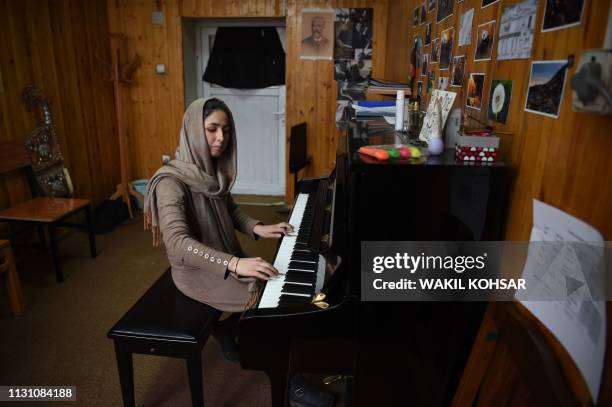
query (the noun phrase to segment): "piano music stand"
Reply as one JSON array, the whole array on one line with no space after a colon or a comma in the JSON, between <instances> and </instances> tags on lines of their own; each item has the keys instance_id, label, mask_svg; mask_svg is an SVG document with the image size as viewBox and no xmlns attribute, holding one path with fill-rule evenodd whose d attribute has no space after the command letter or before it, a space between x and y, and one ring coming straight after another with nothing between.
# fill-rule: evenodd
<instances>
[{"instance_id":1,"label":"piano music stand","mask_svg":"<svg viewBox=\"0 0 612 407\"><path fill-rule=\"evenodd\" d=\"M289 163L289 169L290 173L294 174L294 182L293 191L295 196L297 192L298 172L309 165L311 161L311 157L307 155L307 123L303 122L291 127L290 136Z\"/></svg>"}]
</instances>

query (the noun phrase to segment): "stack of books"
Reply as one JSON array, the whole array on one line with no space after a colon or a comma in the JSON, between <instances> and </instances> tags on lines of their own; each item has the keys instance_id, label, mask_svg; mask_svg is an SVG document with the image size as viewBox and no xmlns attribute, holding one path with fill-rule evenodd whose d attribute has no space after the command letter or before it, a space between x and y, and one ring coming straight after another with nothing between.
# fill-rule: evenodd
<instances>
[{"instance_id":1,"label":"stack of books","mask_svg":"<svg viewBox=\"0 0 612 407\"><path fill-rule=\"evenodd\" d=\"M405 96L407 97L411 96L411 88L410 84L406 83L383 80L375 79L370 79L369 82L367 92L369 94L387 95L391 95L395 96L398 90L402 90L405 92Z\"/></svg>"}]
</instances>

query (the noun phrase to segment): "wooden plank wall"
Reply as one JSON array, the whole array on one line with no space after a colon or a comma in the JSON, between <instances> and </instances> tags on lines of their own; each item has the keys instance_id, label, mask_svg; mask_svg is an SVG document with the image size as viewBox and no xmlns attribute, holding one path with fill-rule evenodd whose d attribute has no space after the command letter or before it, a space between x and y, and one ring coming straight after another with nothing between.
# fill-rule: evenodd
<instances>
[{"instance_id":1,"label":"wooden plank wall","mask_svg":"<svg viewBox=\"0 0 612 407\"><path fill-rule=\"evenodd\" d=\"M358 7L374 7L375 28L373 64L373 75L384 75L387 8L387 0L329 1L320 0L296 1L267 0L263 1L250 0L226 2L207 0L180 1L176 0L156 1L149 0L131 1L108 0L109 31L126 34L128 58L138 53L144 60L135 76L136 84L129 89L127 98L128 130L133 178L148 177L159 167L161 154L173 154L178 141L178 134L185 106L183 101L184 89L181 28L181 17L286 17L287 70L286 105L287 153L289 128L304 120L309 124L309 149L314 161L306 172L306 176L319 176L327 174L334 166L336 139L338 132L335 127L336 87L333 78L333 66L331 61L300 60L298 47L301 39L301 8ZM165 15L165 25L152 25L151 13L156 10L162 10ZM287 169L286 201L290 203L292 195L292 179ZM166 63L168 74L161 76L153 73L156 63Z\"/></svg>"},{"instance_id":2,"label":"wooden plank wall","mask_svg":"<svg viewBox=\"0 0 612 407\"><path fill-rule=\"evenodd\" d=\"M512 132L514 136L503 136L502 154L515 171L515 181L511 197L506 236L507 240L527 240L532 226L532 200L536 198L559 208L587 222L600 230L607 240L612 239L612 192L608 180L612 178L612 160L607 159L612 153L612 140L605 129L612 125L612 117L573 112L571 105L571 90L569 82L576 68L569 69L559 119L524 112L526 94L532 60L546 60L565 59L572 54L579 58L581 49L602 48L611 0L586 1L582 25L571 28L544 33L540 32L544 10L544 0L539 1L532 59L496 62L497 36L503 6L520 2L516 0L503 0L482 9L480 0L466 0L454 6L454 15L439 24L435 24L436 12L427 13L427 21L434 21L432 28L432 39L438 37L442 29L455 26L453 55L467 55L466 72L486 72L483 111L468 109L472 115L486 120L491 79L509 79L513 81L510 109L506 125L493 123L496 130ZM413 9L423 3L419 0L391 0L389 4L389 27L386 62L388 79L407 80L409 69L409 56L413 35L425 36L425 25L412 27ZM473 62L477 25L491 20L496 20L493 61ZM472 30L471 45L462 47L457 46L460 14L472 8L475 10ZM466 80L459 92L455 106L466 107ZM435 69L435 86L441 73L436 64L429 66ZM424 52L430 52L430 46L423 46ZM450 76L450 71L443 71L442 76ZM419 75L419 80L427 80Z\"/></svg>"},{"instance_id":3,"label":"wooden plank wall","mask_svg":"<svg viewBox=\"0 0 612 407\"><path fill-rule=\"evenodd\" d=\"M103 59L110 60L105 0L65 0L25 1L0 0L0 24L2 31L0 38L0 68L4 91L0 93L0 140L22 140L36 127L35 116L27 110L22 100L22 90L29 85L37 85L49 96L58 139L74 184L76 196L90 198L99 203L113 192L119 177L112 85L102 81L104 72L95 57L96 51ZM15 173L0 177L0 207L4 208L28 198L29 194L24 175Z\"/></svg>"}]
</instances>

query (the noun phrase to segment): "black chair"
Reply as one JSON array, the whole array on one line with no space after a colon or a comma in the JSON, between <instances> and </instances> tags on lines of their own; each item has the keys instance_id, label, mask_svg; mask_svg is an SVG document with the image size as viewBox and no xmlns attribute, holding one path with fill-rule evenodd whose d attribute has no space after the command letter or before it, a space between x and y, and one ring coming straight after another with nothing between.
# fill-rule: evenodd
<instances>
[{"instance_id":1,"label":"black chair","mask_svg":"<svg viewBox=\"0 0 612 407\"><path fill-rule=\"evenodd\" d=\"M294 174L294 196L297 192L298 172L302 169L309 165L311 161L311 157L307 155L307 122L303 122L291 127L290 136L289 163L289 169L290 173Z\"/></svg>"},{"instance_id":2,"label":"black chair","mask_svg":"<svg viewBox=\"0 0 612 407\"><path fill-rule=\"evenodd\" d=\"M221 315L218 310L187 297L178 290L172 280L170 268L145 292L145 293L115 325L108 333L108 337L114 340L115 350L124 406L135 406L132 353L173 357L186 359L192 402L193 406L204 406L203 387L203 376L201 360L201 352L209 336L211 328Z\"/></svg>"}]
</instances>

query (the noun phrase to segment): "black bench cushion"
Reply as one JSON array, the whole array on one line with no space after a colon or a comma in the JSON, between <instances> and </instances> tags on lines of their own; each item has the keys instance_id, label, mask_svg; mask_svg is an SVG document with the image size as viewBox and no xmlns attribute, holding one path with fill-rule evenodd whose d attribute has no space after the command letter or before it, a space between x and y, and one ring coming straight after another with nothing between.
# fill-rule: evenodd
<instances>
[{"instance_id":1,"label":"black bench cushion","mask_svg":"<svg viewBox=\"0 0 612 407\"><path fill-rule=\"evenodd\" d=\"M212 325L220 315L220 311L190 298L181 293L176 287L173 282L169 268L145 293L136 303L115 325L107 334L112 339L129 337L143 339L158 339L194 343L198 343L208 332Z\"/></svg>"}]
</instances>

